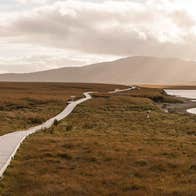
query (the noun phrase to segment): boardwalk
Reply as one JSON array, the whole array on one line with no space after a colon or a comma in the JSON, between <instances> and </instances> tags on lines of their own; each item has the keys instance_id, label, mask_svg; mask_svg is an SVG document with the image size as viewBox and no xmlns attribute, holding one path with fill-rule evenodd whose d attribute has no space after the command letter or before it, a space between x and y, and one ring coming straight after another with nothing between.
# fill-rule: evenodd
<instances>
[{"instance_id":1,"label":"boardwalk","mask_svg":"<svg viewBox=\"0 0 196 196\"><path fill-rule=\"evenodd\" d=\"M9 165L16 152L25 138L30 135L38 131L49 128L53 125L55 120L59 121L63 119L69 115L74 109L77 105L90 99L91 99L90 92L88 93L89 92L85 93L84 92L85 98L82 98L76 101L70 102L64 110L59 114L53 118L50 119L44 123L38 126L33 127L29 129L22 131L18 131L1 136L0 137L0 177L4 176L3 175L3 174Z\"/></svg>"}]
</instances>

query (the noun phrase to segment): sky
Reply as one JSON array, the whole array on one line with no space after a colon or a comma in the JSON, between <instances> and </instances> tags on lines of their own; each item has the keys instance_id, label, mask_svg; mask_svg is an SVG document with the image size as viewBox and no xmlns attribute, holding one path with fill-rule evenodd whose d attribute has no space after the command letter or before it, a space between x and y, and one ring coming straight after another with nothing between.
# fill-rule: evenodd
<instances>
[{"instance_id":1,"label":"sky","mask_svg":"<svg viewBox=\"0 0 196 196\"><path fill-rule=\"evenodd\" d=\"M80 66L100 62L113 60L130 56L149 56L172 57L196 61L196 11L196 0L0 0L0 73L21 72L31 72L69 66Z\"/></svg>"}]
</instances>

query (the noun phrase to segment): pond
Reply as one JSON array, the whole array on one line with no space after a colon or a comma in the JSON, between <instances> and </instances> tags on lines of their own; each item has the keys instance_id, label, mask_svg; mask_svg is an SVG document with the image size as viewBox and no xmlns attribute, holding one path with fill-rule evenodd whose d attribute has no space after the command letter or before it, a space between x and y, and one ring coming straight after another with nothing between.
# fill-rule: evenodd
<instances>
[{"instance_id":1,"label":"pond","mask_svg":"<svg viewBox=\"0 0 196 196\"><path fill-rule=\"evenodd\" d=\"M165 92L169 95L180 97L191 99L191 101L196 102L196 90L177 90L165 89ZM189 108L191 109L187 109L188 114L189 113L196 114L196 108Z\"/></svg>"}]
</instances>

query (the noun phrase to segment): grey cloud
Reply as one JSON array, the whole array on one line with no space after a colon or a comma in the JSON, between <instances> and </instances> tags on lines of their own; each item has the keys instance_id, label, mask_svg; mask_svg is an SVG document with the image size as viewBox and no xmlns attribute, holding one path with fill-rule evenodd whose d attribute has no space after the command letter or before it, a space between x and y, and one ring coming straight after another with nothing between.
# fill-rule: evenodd
<instances>
[{"instance_id":1,"label":"grey cloud","mask_svg":"<svg viewBox=\"0 0 196 196\"><path fill-rule=\"evenodd\" d=\"M44 70L57 68L60 67L73 66L82 65L86 64L86 62L73 59L69 58L57 58L53 56L41 55L37 55L33 56L20 58L15 58L7 60L8 59L0 59L0 73L11 72L31 72Z\"/></svg>"},{"instance_id":2,"label":"grey cloud","mask_svg":"<svg viewBox=\"0 0 196 196\"><path fill-rule=\"evenodd\" d=\"M174 24L175 24L182 28L182 27L186 28L190 28L195 26L196 24L196 20L191 17L188 13L182 10L178 10L174 12L170 15L172 20L173 20Z\"/></svg>"},{"instance_id":3,"label":"grey cloud","mask_svg":"<svg viewBox=\"0 0 196 196\"><path fill-rule=\"evenodd\" d=\"M67 3L57 3L52 6L43 7L33 12L26 16L21 16L2 30L0 30L0 35L16 37L16 41L25 43L38 44L46 46L75 50L88 53L118 55L126 56L133 55L140 55L177 56L182 55L187 58L191 57L186 48L193 49L190 47L195 47L189 43L188 39L186 39L186 43L174 43L169 41L161 42L158 35L159 31L165 33L165 36L169 36L170 29L165 30L165 27L156 27L157 23L161 25L162 20L171 21L180 28L182 26L195 26L195 21L190 18L184 11L177 11L172 13L160 12L160 10L153 10L154 8L137 5L130 3L126 6L122 4L122 9L117 7L112 7L101 5L94 5L86 3L77 5L78 4L70 4L71 0Z\"/></svg>"}]
</instances>

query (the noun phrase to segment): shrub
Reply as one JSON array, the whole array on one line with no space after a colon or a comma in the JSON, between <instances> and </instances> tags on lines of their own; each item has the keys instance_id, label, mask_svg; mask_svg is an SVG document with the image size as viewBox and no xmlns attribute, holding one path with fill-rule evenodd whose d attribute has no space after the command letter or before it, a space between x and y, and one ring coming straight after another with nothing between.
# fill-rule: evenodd
<instances>
[{"instance_id":1,"label":"shrub","mask_svg":"<svg viewBox=\"0 0 196 196\"><path fill-rule=\"evenodd\" d=\"M43 123L44 119L40 117L34 116L36 117L32 117L28 118L28 122L31 124L39 124Z\"/></svg>"},{"instance_id":2,"label":"shrub","mask_svg":"<svg viewBox=\"0 0 196 196\"><path fill-rule=\"evenodd\" d=\"M57 119L56 118L54 121L54 124L52 125L57 126L59 123Z\"/></svg>"},{"instance_id":3,"label":"shrub","mask_svg":"<svg viewBox=\"0 0 196 196\"><path fill-rule=\"evenodd\" d=\"M66 127L66 131L71 131L73 128L73 126L71 125L67 125Z\"/></svg>"}]
</instances>

